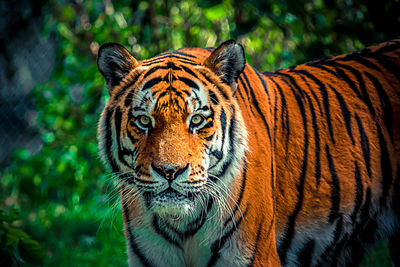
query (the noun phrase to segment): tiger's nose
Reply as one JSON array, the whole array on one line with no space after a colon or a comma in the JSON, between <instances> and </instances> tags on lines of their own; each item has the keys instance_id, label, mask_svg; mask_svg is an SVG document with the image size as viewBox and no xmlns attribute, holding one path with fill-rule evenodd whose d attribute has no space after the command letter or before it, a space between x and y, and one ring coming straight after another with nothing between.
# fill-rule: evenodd
<instances>
[{"instance_id":1,"label":"tiger's nose","mask_svg":"<svg viewBox=\"0 0 400 267\"><path fill-rule=\"evenodd\" d=\"M154 171L167 180L171 180L171 181L177 178L178 177L188 169L189 165L189 163L185 166L169 166L159 165L157 166L152 163L151 166L152 167Z\"/></svg>"}]
</instances>

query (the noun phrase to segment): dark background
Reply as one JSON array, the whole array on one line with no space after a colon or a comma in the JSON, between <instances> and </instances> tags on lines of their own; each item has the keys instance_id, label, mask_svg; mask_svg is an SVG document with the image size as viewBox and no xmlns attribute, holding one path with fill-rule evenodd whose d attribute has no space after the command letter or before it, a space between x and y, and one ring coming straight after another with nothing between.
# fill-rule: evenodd
<instances>
[{"instance_id":1,"label":"dark background","mask_svg":"<svg viewBox=\"0 0 400 267\"><path fill-rule=\"evenodd\" d=\"M400 37L400 1L364 1L350 0L328 1L228 0L220 1L202 0L166 1L162 0L142 1L77 0L73 1L21 1L2 0L0 7L0 266L20 263L53 266L68 266L75 263L81 266L126 266L125 244L117 190L113 186L114 179L103 168L97 155L96 136L97 119L108 96L104 87L105 83L96 66L96 56L99 45L111 41L122 43L139 59L151 57L161 52L187 46L201 47L214 46L227 39L235 39L244 45L248 63L260 70L272 70L328 56L351 52L373 44ZM392 266L385 239L368 254L362 266Z\"/></svg>"}]
</instances>

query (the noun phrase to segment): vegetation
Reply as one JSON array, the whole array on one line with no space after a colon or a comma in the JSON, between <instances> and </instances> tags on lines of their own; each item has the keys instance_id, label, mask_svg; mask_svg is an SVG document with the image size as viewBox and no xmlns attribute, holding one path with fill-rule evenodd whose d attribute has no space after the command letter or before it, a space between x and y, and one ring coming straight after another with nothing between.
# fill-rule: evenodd
<instances>
[{"instance_id":1,"label":"vegetation","mask_svg":"<svg viewBox=\"0 0 400 267\"><path fill-rule=\"evenodd\" d=\"M58 44L55 69L49 81L34 88L31 93L37 112L32 127L41 138L43 145L40 151L34 154L26 150L18 149L14 151L11 165L1 172L0 189L0 241L0 258L6 255L15 267L21 263L51 266L68 266L72 263L81 266L126 266L125 244L117 190L113 186L113 177L104 170L97 155L96 134L97 121L108 96L103 78L98 72L96 64L96 55L99 45L110 41L122 43L139 59L149 58L161 52L187 46L207 47L214 46L227 39L236 39L244 45L248 62L260 70L273 70L331 55L345 53L400 36L399 17L396 13L400 5L398 1L376 1L367 5L358 0L341 0L337 1L307 0L290 1L278 0L265 1L224 0L220 1L202 0L165 1L161 0L138 1L82 0L70 1L48 1L43 8L43 35L55 34ZM382 242L365 262L364 266L392 266L386 243Z\"/></svg>"}]
</instances>

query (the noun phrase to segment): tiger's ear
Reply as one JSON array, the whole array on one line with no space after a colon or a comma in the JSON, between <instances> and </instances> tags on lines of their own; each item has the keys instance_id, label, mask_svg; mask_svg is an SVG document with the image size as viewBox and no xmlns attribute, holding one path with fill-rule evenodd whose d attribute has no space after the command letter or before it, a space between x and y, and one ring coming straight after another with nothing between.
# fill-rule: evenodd
<instances>
[{"instance_id":1,"label":"tiger's ear","mask_svg":"<svg viewBox=\"0 0 400 267\"><path fill-rule=\"evenodd\" d=\"M221 78L223 82L231 86L231 87L235 91L237 83L237 79L244 69L246 62L245 57L244 50L241 44L239 44L232 40L228 40L230 41L226 41L216 48L208 58L204 61L204 65L212 70Z\"/></svg>"},{"instance_id":2,"label":"tiger's ear","mask_svg":"<svg viewBox=\"0 0 400 267\"><path fill-rule=\"evenodd\" d=\"M107 43L102 45L99 49L98 54L97 63L100 73L104 76L106 80L109 93L111 93L112 88L117 85L121 82L123 78L127 76L131 70L135 68L138 64L137 60L121 45L117 43Z\"/></svg>"}]
</instances>

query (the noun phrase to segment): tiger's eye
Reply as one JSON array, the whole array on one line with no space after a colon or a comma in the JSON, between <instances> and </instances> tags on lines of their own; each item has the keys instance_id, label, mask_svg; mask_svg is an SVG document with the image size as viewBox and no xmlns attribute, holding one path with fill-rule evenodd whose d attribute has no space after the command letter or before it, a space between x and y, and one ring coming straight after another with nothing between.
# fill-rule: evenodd
<instances>
[{"instance_id":1,"label":"tiger's eye","mask_svg":"<svg viewBox=\"0 0 400 267\"><path fill-rule=\"evenodd\" d=\"M139 122L144 126L149 126L151 121L149 117L144 115L143 115L139 117Z\"/></svg>"},{"instance_id":2,"label":"tiger's eye","mask_svg":"<svg viewBox=\"0 0 400 267\"><path fill-rule=\"evenodd\" d=\"M201 123L203 121L203 117L200 115L194 115L191 119L191 123L196 125Z\"/></svg>"}]
</instances>

